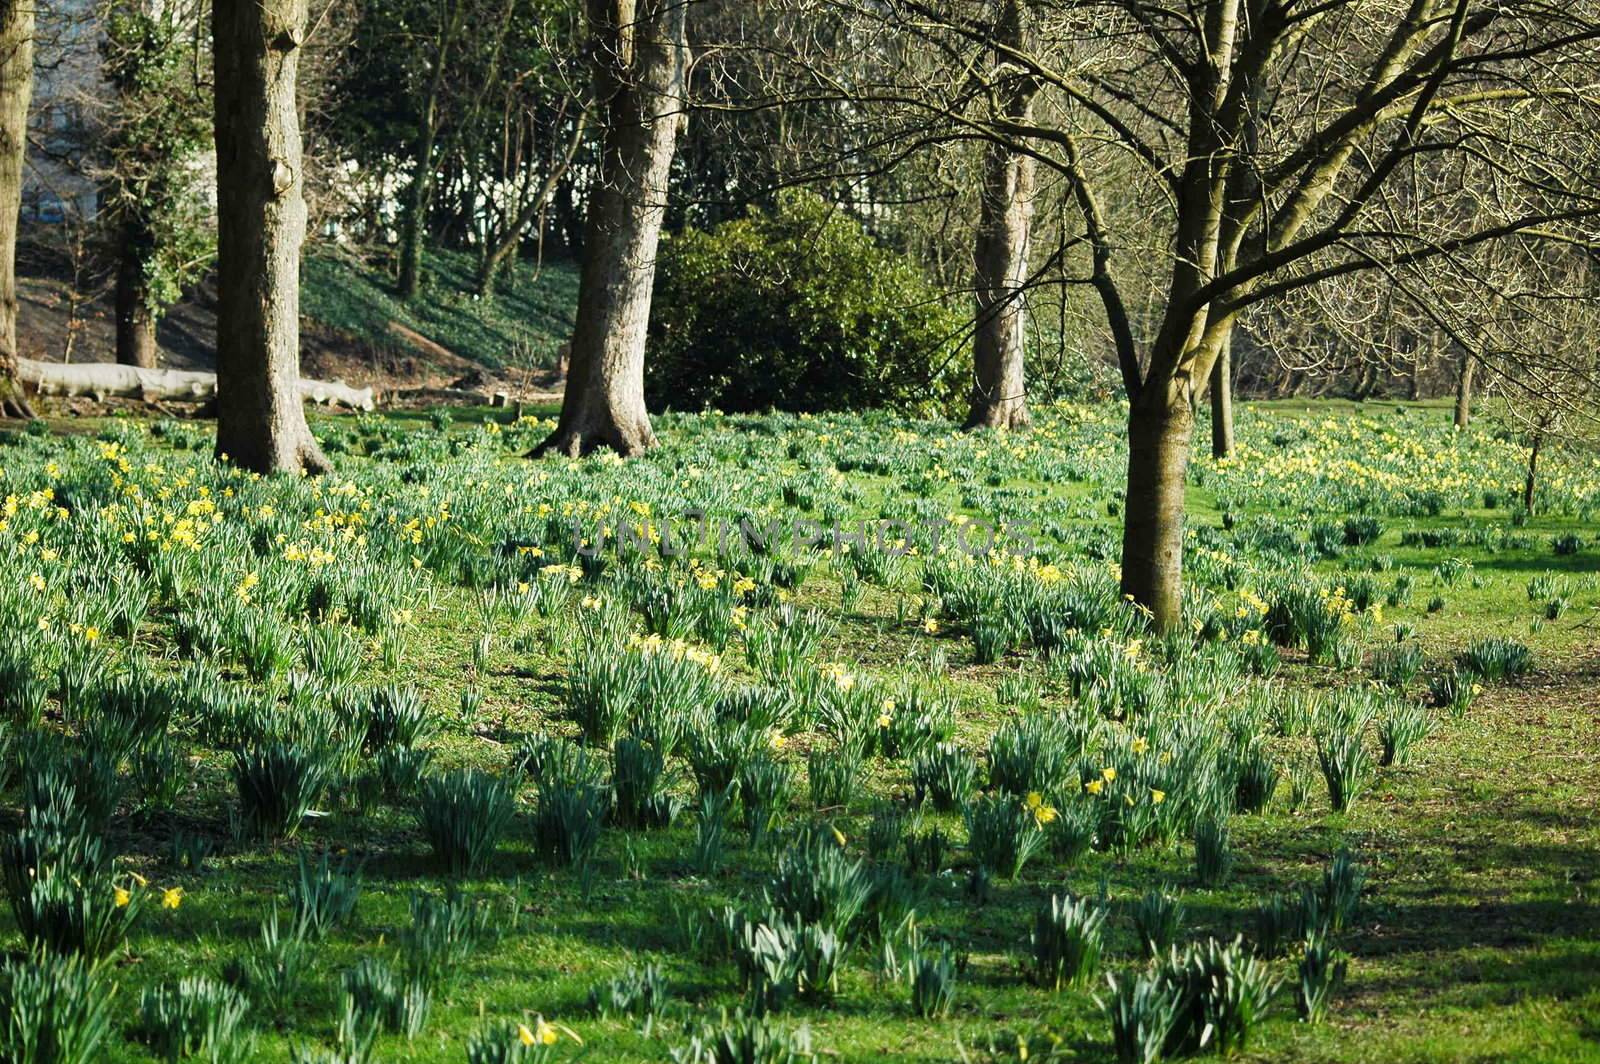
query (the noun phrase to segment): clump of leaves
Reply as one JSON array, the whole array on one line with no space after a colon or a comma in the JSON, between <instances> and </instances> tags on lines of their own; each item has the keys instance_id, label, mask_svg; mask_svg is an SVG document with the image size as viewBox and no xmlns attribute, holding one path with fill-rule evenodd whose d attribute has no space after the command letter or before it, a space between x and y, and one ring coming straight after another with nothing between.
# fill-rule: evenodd
<instances>
[{"instance_id":1,"label":"clump of leaves","mask_svg":"<svg viewBox=\"0 0 1600 1064\"><path fill-rule=\"evenodd\" d=\"M1041 986L1055 991L1069 985L1080 985L1094 975L1100 963L1107 910L1093 904L1087 899L1053 895L1037 913L1031 941L1034 979Z\"/></svg>"},{"instance_id":2,"label":"clump of leaves","mask_svg":"<svg viewBox=\"0 0 1600 1064\"><path fill-rule=\"evenodd\" d=\"M492 855L510 821L514 807L512 790L504 780L473 769L461 769L428 778L424 783L420 797L419 820L435 854L451 875L469 875L482 869Z\"/></svg>"}]
</instances>

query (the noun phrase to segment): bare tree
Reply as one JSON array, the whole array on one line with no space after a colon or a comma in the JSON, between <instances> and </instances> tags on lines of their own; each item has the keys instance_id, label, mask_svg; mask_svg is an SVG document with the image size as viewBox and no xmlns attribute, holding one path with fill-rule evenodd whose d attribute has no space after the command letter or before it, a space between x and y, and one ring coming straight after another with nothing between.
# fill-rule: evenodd
<instances>
[{"instance_id":1,"label":"bare tree","mask_svg":"<svg viewBox=\"0 0 1600 1064\"><path fill-rule=\"evenodd\" d=\"M1589 240L1600 212L1600 53L1600 4L1583 0L1553 8L1538 0L1204 0L1177 8L1147 0L1035 0L1036 45L1019 49L999 41L978 0L827 0L826 7L861 26L913 38L943 63L907 66L850 87L862 103L927 113L979 137L1025 152L1064 179L1079 209L1080 278L1097 292L1129 402L1129 457L1122 560L1123 591L1149 611L1158 630L1172 630L1181 620L1185 485L1197 397L1242 315L1334 278L1372 269L1389 273L1446 262L1512 236ZM1016 120L972 104L986 89L975 57L992 49L1045 86L1030 120ZM1434 161L1456 195L1443 201L1410 185L1421 161ZM1156 268L1122 265L1140 247L1159 251ZM1149 207L1132 229L1117 204L1142 201ZM1148 317L1129 311L1150 292Z\"/></svg>"},{"instance_id":2,"label":"bare tree","mask_svg":"<svg viewBox=\"0 0 1600 1064\"><path fill-rule=\"evenodd\" d=\"M296 103L297 66L306 31L305 0L214 0L212 20L215 73L215 135L218 169L218 454L256 472L325 471L329 465L307 426L299 392L299 266L306 225L301 144Z\"/></svg>"},{"instance_id":3,"label":"bare tree","mask_svg":"<svg viewBox=\"0 0 1600 1064\"><path fill-rule=\"evenodd\" d=\"M16 244L22 193L22 180L27 132L27 118L32 89L33 43L35 12L33 0L0 0L0 416L21 417L33 414L17 375L16 315L18 306L15 270Z\"/></svg>"},{"instance_id":4,"label":"bare tree","mask_svg":"<svg viewBox=\"0 0 1600 1064\"><path fill-rule=\"evenodd\" d=\"M534 452L582 455L604 447L631 456L654 445L655 439L644 401L644 354L660 232L665 214L669 172L680 130L686 119L686 83L689 61L686 0L589 0L588 8L594 67L594 100L602 141L600 169L589 197L584 259L568 377L558 427Z\"/></svg>"}]
</instances>

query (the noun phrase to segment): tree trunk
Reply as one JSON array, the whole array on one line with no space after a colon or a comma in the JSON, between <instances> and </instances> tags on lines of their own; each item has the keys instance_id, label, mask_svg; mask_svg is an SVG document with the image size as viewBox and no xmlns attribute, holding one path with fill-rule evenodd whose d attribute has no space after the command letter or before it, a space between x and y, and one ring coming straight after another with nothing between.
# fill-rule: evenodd
<instances>
[{"instance_id":1,"label":"tree trunk","mask_svg":"<svg viewBox=\"0 0 1600 1064\"><path fill-rule=\"evenodd\" d=\"M1211 374L1210 389L1212 443L1213 458L1220 459L1230 456L1234 448L1233 391L1231 350L1233 345L1233 335L1231 330L1222 342Z\"/></svg>"},{"instance_id":2,"label":"tree trunk","mask_svg":"<svg viewBox=\"0 0 1600 1064\"><path fill-rule=\"evenodd\" d=\"M151 249L148 228L131 218L122 228L115 293L116 339L116 361L120 364L153 369L157 364L156 319L151 309L145 274L145 261Z\"/></svg>"},{"instance_id":3,"label":"tree trunk","mask_svg":"<svg viewBox=\"0 0 1600 1064\"><path fill-rule=\"evenodd\" d=\"M32 417L32 411L17 373L16 319L18 306L15 272L15 258L27 130L27 119L32 89L34 22L33 0L0 0L0 417Z\"/></svg>"},{"instance_id":4,"label":"tree trunk","mask_svg":"<svg viewBox=\"0 0 1600 1064\"><path fill-rule=\"evenodd\" d=\"M216 0L213 6L218 217L217 451L239 466L258 472L327 470L329 465L306 424L299 389L299 265L306 224L301 143L296 106L296 81L306 18L305 0Z\"/></svg>"},{"instance_id":5,"label":"tree trunk","mask_svg":"<svg viewBox=\"0 0 1600 1064\"><path fill-rule=\"evenodd\" d=\"M606 446L626 456L639 453L656 443L644 401L643 377L646 334L671 163L684 118L688 57L686 6L681 0L640 0L635 11L631 0L589 0L588 10L594 43L596 98L603 131L601 167L589 199L585 252L569 372L558 427L534 452L582 455Z\"/></svg>"},{"instance_id":6,"label":"tree trunk","mask_svg":"<svg viewBox=\"0 0 1600 1064\"><path fill-rule=\"evenodd\" d=\"M397 293L401 300L408 301L414 298L420 290L424 242L427 229L427 220L432 200L433 181L434 127L432 112L434 105L431 100L424 112L413 176L408 188L401 223Z\"/></svg>"},{"instance_id":7,"label":"tree trunk","mask_svg":"<svg viewBox=\"0 0 1600 1064\"><path fill-rule=\"evenodd\" d=\"M974 383L965 428L1025 428L1030 421L1026 403L1025 350L1027 317L1025 288L1028 278L1036 165L1032 156L993 142L986 147L980 196L980 218L975 245L976 323L974 337ZM997 44L1020 52L1028 47L1027 11L1023 0L1001 0L996 27ZM1003 88L1005 117L1011 122L1027 124L1037 86L1031 77L1014 71Z\"/></svg>"},{"instance_id":8,"label":"tree trunk","mask_svg":"<svg viewBox=\"0 0 1600 1064\"><path fill-rule=\"evenodd\" d=\"M1525 511L1531 516L1534 511L1536 494L1538 462L1543 441L1544 431L1541 427L1532 434L1529 458L1526 474L1523 501Z\"/></svg>"},{"instance_id":9,"label":"tree trunk","mask_svg":"<svg viewBox=\"0 0 1600 1064\"><path fill-rule=\"evenodd\" d=\"M1188 400L1152 383L1131 404L1129 418L1129 455L1122 558L1122 591L1148 610L1157 633L1176 631L1182 620L1182 566L1185 514L1185 482L1194 417Z\"/></svg>"},{"instance_id":10,"label":"tree trunk","mask_svg":"<svg viewBox=\"0 0 1600 1064\"><path fill-rule=\"evenodd\" d=\"M510 247L498 243L494 246L486 246L481 250L475 272L474 285L475 294L481 301L488 303L493 301L495 293L495 284Z\"/></svg>"},{"instance_id":11,"label":"tree trunk","mask_svg":"<svg viewBox=\"0 0 1600 1064\"><path fill-rule=\"evenodd\" d=\"M1459 430L1465 430L1470 423L1476 360L1470 353L1464 353L1460 361L1454 409L1454 426Z\"/></svg>"}]
</instances>

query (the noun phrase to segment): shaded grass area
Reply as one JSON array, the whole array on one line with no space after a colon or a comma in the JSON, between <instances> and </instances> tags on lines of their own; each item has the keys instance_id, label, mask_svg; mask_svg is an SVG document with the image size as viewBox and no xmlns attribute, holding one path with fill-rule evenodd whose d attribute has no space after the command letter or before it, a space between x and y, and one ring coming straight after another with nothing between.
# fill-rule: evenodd
<instances>
[{"instance_id":1,"label":"shaded grass area","mask_svg":"<svg viewBox=\"0 0 1600 1064\"><path fill-rule=\"evenodd\" d=\"M431 248L426 259L427 279L424 291L414 301L402 302L394 295L393 280L383 271L328 254L311 254L303 263L302 312L307 317L374 348L404 355L416 354L415 347L398 338L391 329L392 321L410 329L466 360L492 369L552 366L558 349L570 335L578 281L577 266L564 261L547 262L541 267L519 259L502 272L493 301L480 300L472 294L474 263L470 253Z\"/></svg>"}]
</instances>

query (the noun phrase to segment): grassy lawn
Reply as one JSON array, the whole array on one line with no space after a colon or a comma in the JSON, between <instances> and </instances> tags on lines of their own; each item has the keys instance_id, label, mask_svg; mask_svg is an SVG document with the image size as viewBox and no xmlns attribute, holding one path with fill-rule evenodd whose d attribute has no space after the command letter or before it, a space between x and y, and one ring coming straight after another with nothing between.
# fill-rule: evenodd
<instances>
[{"instance_id":1,"label":"grassy lawn","mask_svg":"<svg viewBox=\"0 0 1600 1064\"><path fill-rule=\"evenodd\" d=\"M274 906L287 926L301 855L327 852L360 873L355 914L306 946L306 971L278 1008L251 991L252 1060L287 1061L307 1046L334 1047L346 972L370 958L400 970L416 892L480 898L491 933L438 984L419 1035L379 1034L369 1060L462 1062L470 1036L497 1021L555 1020L567 1028L539 1060L659 1061L747 999L716 919L726 906L760 917L804 826L838 835L848 862L902 868L918 897L909 954L933 957L947 943L959 970L948 1016L916 1016L908 974L879 971L876 943L858 927L830 1001L791 1001L774 1016L784 1031L804 1025L823 1060L1113 1060L1105 973L1126 983L1147 969L1130 910L1151 889L1172 893L1185 908L1175 944L1258 939L1257 906L1320 880L1332 856L1346 849L1366 872L1359 910L1333 941L1350 956L1348 977L1318 1025L1296 1020L1296 950L1264 961L1285 982L1241 1056L1276 1061L1600 1061L1600 698L1599 463L1581 452L1552 458L1539 514L1517 514L1521 451L1485 427L1456 439L1440 406L1285 403L1244 409L1238 462L1196 462L1191 509L1192 636L1157 641L1113 590L1122 466L1114 409L1049 411L1033 435L983 439L892 418L666 417L662 449L633 463L520 460L549 422L500 423L487 412L327 419L315 425L339 470L328 482L256 482L214 467L199 427L108 424L102 438L20 435L0 447L8 509L0 540L0 669L48 675L49 700L37 725L8 698L6 831L30 816L26 748L72 764L73 749L23 743L36 730L93 750L103 735L66 691L75 661L96 660L89 688L138 666L184 693L164 730L181 784L161 802L134 754L115 760L121 800L96 830L119 856L113 875L148 879L147 910L105 961L114 1028L95 1060L156 1060L133 1034L143 991L197 973L217 978L248 953ZM669 756L670 792L687 806L671 827L639 831L609 820L586 859L552 857L537 827L551 803L537 776L512 769L534 735L583 736L577 680L659 651L639 644L652 627L715 659L714 688L785 690L796 709L744 763L771 761L790 773L766 840L753 840L738 802L728 815L720 859L702 859L693 734ZM351 746L292 839L244 833L232 758L278 728L349 728L341 693L391 683L415 688L428 708L428 773L468 767L515 780L517 811L488 864L466 877L446 876L419 822L422 782L380 778L387 745ZM947 738L977 767L982 802L1026 803L994 780L993 737L1029 717L1086 729L1072 769L1042 792L1061 820L1039 824L1045 844L1014 880L982 864L961 811L923 808L913 839L942 830L949 846L930 868L910 867L900 834L876 853L874 839L912 811L916 759L849 715L882 702L890 719L918 700L953 712L907 732L921 754ZM611 551L602 567L572 553L567 517L591 533L694 508L729 517L904 520L915 555L873 549L700 552L653 566ZM1107 909L1101 971L1058 992L1031 980L1030 934L1041 906L1064 892ZM1423 703L1430 731L1400 764L1371 768L1351 809L1334 813L1317 761L1318 737L1346 727L1375 759L1386 721ZM1027 524L1038 560L961 562L934 551L926 523L955 516ZM1431 704L1429 687L1486 636L1530 647L1532 670L1482 687L1459 713ZM1277 786L1259 812L1212 807L1199 770L1260 748ZM671 991L661 1016L595 1015L590 991L645 964L658 965ZM1287 635L1276 670L1248 650L1299 595L1335 613L1332 651ZM746 647L810 611L822 621L792 669L774 669ZM1193 821L1218 814L1230 833L1231 871L1218 883L1197 879ZM848 801L815 807L808 773L868 743ZM305 651L305 628L337 630L360 654L352 683ZM1107 833L1120 794L1149 805L1156 828L1119 846ZM619 734L650 735L671 692L626 699ZM1419 647L1416 675L1378 685L1372 669L1394 645ZM1299 719L1287 705L1353 706L1370 691L1375 717ZM1088 852L1069 853L1060 826L1080 814L1101 819ZM686 707L689 733L737 734L737 717ZM1034 626L1003 627L1001 653L979 653L979 629L1015 614ZM175 867L174 849L197 838L211 851L198 869ZM135 584L149 599L131 623L117 621L121 597ZM1377 536L1348 546L1345 522L1373 517ZM1122 767L1103 796L1081 785L1111 763ZM19 926L0 915L0 949L23 949ZM229 708L228 691L265 705L254 718ZM207 611L219 619L214 649L200 635ZM668 667L679 679L704 666L693 656ZM279 637L282 661L252 651ZM329 736L293 734L309 750Z\"/></svg>"}]
</instances>

